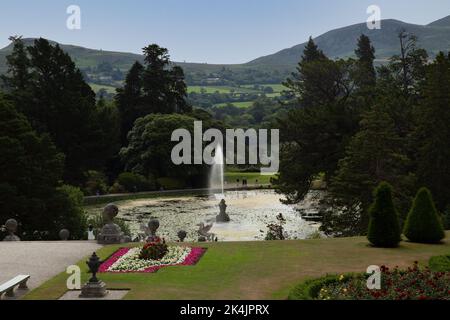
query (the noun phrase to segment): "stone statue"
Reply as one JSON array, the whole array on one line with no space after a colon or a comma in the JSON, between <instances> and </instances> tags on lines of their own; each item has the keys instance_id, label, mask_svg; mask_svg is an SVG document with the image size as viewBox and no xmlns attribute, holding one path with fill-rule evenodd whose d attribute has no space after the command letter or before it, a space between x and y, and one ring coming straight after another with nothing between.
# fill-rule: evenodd
<instances>
[{"instance_id":1,"label":"stone statue","mask_svg":"<svg viewBox=\"0 0 450 320\"><path fill-rule=\"evenodd\" d=\"M70 231L66 229L63 229L59 232L59 236L62 241L67 241L69 239L70 235Z\"/></svg>"},{"instance_id":2,"label":"stone statue","mask_svg":"<svg viewBox=\"0 0 450 320\"><path fill-rule=\"evenodd\" d=\"M203 239L211 241L214 239L215 235L215 234L208 232L212 229L213 225L214 224L210 224L206 225L203 223L201 223L196 226L199 226L199 230L197 232L199 236L199 242L205 242L200 240L201 238L205 238Z\"/></svg>"},{"instance_id":3,"label":"stone statue","mask_svg":"<svg viewBox=\"0 0 450 320\"><path fill-rule=\"evenodd\" d=\"M117 206L113 204L108 204L104 209L102 214L105 224L97 238L97 242L100 244L118 244L124 242L124 235L121 229L118 225L114 223L114 219L118 214L119 210Z\"/></svg>"},{"instance_id":4,"label":"stone statue","mask_svg":"<svg viewBox=\"0 0 450 320\"><path fill-rule=\"evenodd\" d=\"M220 212L220 213L216 218L216 222L219 223L223 223L230 222L230 218L226 211L227 206L225 201L223 198L219 204Z\"/></svg>"},{"instance_id":5,"label":"stone statue","mask_svg":"<svg viewBox=\"0 0 450 320\"><path fill-rule=\"evenodd\" d=\"M20 238L14 234L17 232L18 222L14 219L10 219L6 221L5 226L8 233L8 234L4 239L3 241L20 241Z\"/></svg>"}]
</instances>

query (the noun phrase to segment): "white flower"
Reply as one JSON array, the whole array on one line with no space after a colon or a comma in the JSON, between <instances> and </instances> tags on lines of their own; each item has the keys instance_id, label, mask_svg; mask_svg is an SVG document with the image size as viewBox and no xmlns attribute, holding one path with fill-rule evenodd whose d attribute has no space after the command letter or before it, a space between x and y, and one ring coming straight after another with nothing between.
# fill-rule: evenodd
<instances>
[{"instance_id":1,"label":"white flower","mask_svg":"<svg viewBox=\"0 0 450 320\"><path fill-rule=\"evenodd\" d=\"M129 271L140 272L145 270L151 267L172 265L181 264L186 258L190 253L192 249L187 247L169 246L168 249L168 253L160 260L147 260L139 259L141 248L131 248L126 254L121 257L113 264L108 268L108 272L125 272Z\"/></svg>"}]
</instances>

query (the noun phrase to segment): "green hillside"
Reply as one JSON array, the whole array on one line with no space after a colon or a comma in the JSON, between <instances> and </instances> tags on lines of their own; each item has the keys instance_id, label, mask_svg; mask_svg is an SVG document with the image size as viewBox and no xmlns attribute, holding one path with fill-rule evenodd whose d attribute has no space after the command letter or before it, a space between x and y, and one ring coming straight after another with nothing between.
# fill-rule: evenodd
<instances>
[{"instance_id":1,"label":"green hillside","mask_svg":"<svg viewBox=\"0 0 450 320\"><path fill-rule=\"evenodd\" d=\"M397 35L402 30L415 34L419 39L418 44L433 55L440 51L448 51L450 47L450 16L449 16L426 25L411 24L395 20L383 20L381 30L369 30L365 23L345 27L330 31L316 38L315 42L327 55L333 58L337 58L353 56L358 37L363 33L370 37L377 52L378 62L384 61L399 51L399 41ZM283 50L271 55L258 58L248 63L230 65L199 63L188 63L174 62L185 70L187 83L192 86L210 86L242 85L280 83L293 71L302 54L305 42L291 48ZM80 69L93 78L87 81L105 85L117 86L123 79L124 75L135 61L142 61L143 57L139 54L118 52L90 49L72 45L61 44L61 47L70 54ZM12 47L10 45L0 50L0 73L4 73L6 69L6 57L11 51ZM110 72L100 72L98 67L103 64L111 68ZM26 44L31 44L34 39L25 39ZM116 78L111 74L116 72Z\"/></svg>"},{"instance_id":2,"label":"green hillside","mask_svg":"<svg viewBox=\"0 0 450 320\"><path fill-rule=\"evenodd\" d=\"M354 55L354 50L357 44L357 40L361 34L365 34L369 36L376 50L377 59L384 60L399 52L399 44L398 33L402 30L414 34L419 38L418 45L426 50L433 55L441 51L448 51L450 48L450 16L424 26L406 23L396 20L381 20L382 26L380 30L368 30L366 23L358 24L330 31L314 39L315 43L330 57L335 58L349 57ZM304 49L306 42L288 49L283 50L274 54L256 59L250 62L249 65L259 65L263 64L278 65L291 65L297 63Z\"/></svg>"}]
</instances>

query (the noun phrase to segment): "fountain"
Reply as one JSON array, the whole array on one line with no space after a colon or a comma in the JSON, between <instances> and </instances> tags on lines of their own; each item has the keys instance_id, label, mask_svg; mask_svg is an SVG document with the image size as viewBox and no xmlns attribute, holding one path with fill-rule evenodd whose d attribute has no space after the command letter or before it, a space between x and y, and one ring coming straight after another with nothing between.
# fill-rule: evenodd
<instances>
[{"instance_id":1,"label":"fountain","mask_svg":"<svg viewBox=\"0 0 450 320\"><path fill-rule=\"evenodd\" d=\"M214 163L211 168L209 186L210 193L215 196L216 199L224 199L224 156L222 146L218 144L215 154L214 159Z\"/></svg>"}]
</instances>

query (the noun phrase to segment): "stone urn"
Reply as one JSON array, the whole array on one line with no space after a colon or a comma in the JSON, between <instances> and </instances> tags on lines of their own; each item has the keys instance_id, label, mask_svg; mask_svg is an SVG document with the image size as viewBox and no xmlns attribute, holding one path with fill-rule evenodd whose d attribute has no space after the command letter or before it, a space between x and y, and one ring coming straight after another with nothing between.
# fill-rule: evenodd
<instances>
[{"instance_id":1,"label":"stone urn","mask_svg":"<svg viewBox=\"0 0 450 320\"><path fill-rule=\"evenodd\" d=\"M219 214L216 218L216 222L219 223L226 223L231 221L229 220L231 220L229 216L226 212L227 205L224 199L223 198L219 204L220 213Z\"/></svg>"},{"instance_id":2,"label":"stone urn","mask_svg":"<svg viewBox=\"0 0 450 320\"><path fill-rule=\"evenodd\" d=\"M149 234L146 240L146 242L153 242L158 238L156 234L157 231L160 225L160 223L158 219L153 218L153 219L150 220L148 224L148 234Z\"/></svg>"},{"instance_id":3,"label":"stone urn","mask_svg":"<svg viewBox=\"0 0 450 320\"><path fill-rule=\"evenodd\" d=\"M178 237L180 242L184 242L184 241L187 236L187 232L183 230L180 230L177 234Z\"/></svg>"},{"instance_id":4,"label":"stone urn","mask_svg":"<svg viewBox=\"0 0 450 320\"><path fill-rule=\"evenodd\" d=\"M100 244L119 244L124 242L124 235L121 229L118 225L114 223L114 219L118 214L119 210L117 206L113 204L108 204L104 209L102 214L105 224L101 230L97 238L97 242Z\"/></svg>"},{"instance_id":5,"label":"stone urn","mask_svg":"<svg viewBox=\"0 0 450 320\"><path fill-rule=\"evenodd\" d=\"M6 231L7 229L8 234L4 239L3 241L20 241L20 238L14 234L17 232L18 222L14 219L10 219L6 221L5 225Z\"/></svg>"}]
</instances>

